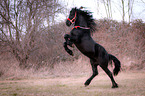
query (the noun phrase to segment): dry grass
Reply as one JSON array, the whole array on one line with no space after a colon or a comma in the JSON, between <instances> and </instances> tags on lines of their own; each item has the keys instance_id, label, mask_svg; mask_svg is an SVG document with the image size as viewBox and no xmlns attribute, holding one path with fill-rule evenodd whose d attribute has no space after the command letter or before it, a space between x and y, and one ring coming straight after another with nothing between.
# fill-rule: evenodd
<instances>
[{"instance_id":1,"label":"dry grass","mask_svg":"<svg viewBox=\"0 0 145 96\"><path fill-rule=\"evenodd\" d=\"M145 72L122 72L116 77L115 78L119 85L119 88L115 89L112 89L111 87L111 83L109 79L105 73L103 72L101 72L92 82L89 87L84 87L83 82L84 84L85 80L90 76L83 75L79 75L67 77L52 77L38 78L40 77L35 78L18 80L6 80L0 81L0 96L145 96Z\"/></svg>"},{"instance_id":2,"label":"dry grass","mask_svg":"<svg viewBox=\"0 0 145 96\"><path fill-rule=\"evenodd\" d=\"M31 78L40 77L46 77L63 76L67 77L68 76L72 76L77 74L79 75L83 75L87 73L90 73L91 71L91 66L88 58L84 57L81 57L77 60L73 61L61 62L57 64L54 65L54 68L50 68L48 65L48 67L46 66L42 67L38 70L37 70L34 68L33 67L28 69L23 70L21 69L20 68L16 62L12 60L10 61L10 60L3 62L5 61L0 61L0 67L1 65L0 69L3 74L0 77L1 80L10 79L26 78L30 78L33 77ZM10 62L11 62L12 63L7 63Z\"/></svg>"}]
</instances>

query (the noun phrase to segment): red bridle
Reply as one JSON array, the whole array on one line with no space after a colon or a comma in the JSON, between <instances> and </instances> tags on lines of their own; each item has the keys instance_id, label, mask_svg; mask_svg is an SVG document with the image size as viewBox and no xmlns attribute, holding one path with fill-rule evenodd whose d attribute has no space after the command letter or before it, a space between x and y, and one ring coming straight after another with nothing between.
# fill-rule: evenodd
<instances>
[{"instance_id":1,"label":"red bridle","mask_svg":"<svg viewBox=\"0 0 145 96\"><path fill-rule=\"evenodd\" d=\"M91 29L87 27L75 26L71 29L75 29L73 28L77 29L78 28L85 29Z\"/></svg>"},{"instance_id":2,"label":"red bridle","mask_svg":"<svg viewBox=\"0 0 145 96\"><path fill-rule=\"evenodd\" d=\"M77 13L75 10L75 14L74 18L71 19L69 18L66 19L69 20L72 24L76 21L76 17ZM85 29L91 29L87 27L75 26L71 29L75 29L74 28L76 29L78 28Z\"/></svg>"},{"instance_id":3,"label":"red bridle","mask_svg":"<svg viewBox=\"0 0 145 96\"><path fill-rule=\"evenodd\" d=\"M67 20L68 20L73 24L76 20L76 16L77 12L75 12L75 14L74 18L71 18L73 19L67 18Z\"/></svg>"}]
</instances>

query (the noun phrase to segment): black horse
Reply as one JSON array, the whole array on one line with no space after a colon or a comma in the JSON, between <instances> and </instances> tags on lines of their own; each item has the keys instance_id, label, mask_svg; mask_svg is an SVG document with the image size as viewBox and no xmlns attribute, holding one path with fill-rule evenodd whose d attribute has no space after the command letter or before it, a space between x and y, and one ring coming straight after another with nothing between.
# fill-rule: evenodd
<instances>
[{"instance_id":1,"label":"black horse","mask_svg":"<svg viewBox=\"0 0 145 96\"><path fill-rule=\"evenodd\" d=\"M110 78L112 82L112 88L117 88L118 86L114 79L112 74L108 68L108 62L113 60L115 67L113 71L114 75L117 75L120 70L121 66L120 62L116 57L112 55L107 53L107 52L102 46L98 44L92 39L91 34L91 33L95 32L96 24L94 21L94 19L92 17L91 12L87 11L88 10L84 11L80 9L75 8L71 8L73 9L70 11L69 17L66 22L66 25L69 26L72 24L74 24L74 28L71 31L69 36L69 34L65 34L64 39L65 37L66 42L64 42L64 47L67 52L71 55L73 55L73 52L66 46L68 45L72 47L72 44L76 44L75 45L80 51L82 53L89 58L90 58L90 62L92 67L93 73L91 77L85 82L85 86L88 86L93 78L98 74L97 66L99 65L106 73Z\"/></svg>"}]
</instances>

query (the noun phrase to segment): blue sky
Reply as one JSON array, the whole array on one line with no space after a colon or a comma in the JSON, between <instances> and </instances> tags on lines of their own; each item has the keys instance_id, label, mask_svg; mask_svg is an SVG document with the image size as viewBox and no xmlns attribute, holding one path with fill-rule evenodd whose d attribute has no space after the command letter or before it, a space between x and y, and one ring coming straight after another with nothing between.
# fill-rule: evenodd
<instances>
[{"instance_id":1,"label":"blue sky","mask_svg":"<svg viewBox=\"0 0 145 96\"><path fill-rule=\"evenodd\" d=\"M78 7L82 6L86 7L86 9L91 11L92 13L93 11L93 17L97 19L105 18L107 17L104 5L102 1L103 0L61 0L62 2L62 4L66 5L68 8L69 10L70 8L69 12L71 9L72 7L76 7L80 8ZM134 0L133 11L133 16L132 14L131 20L140 19L142 19L145 23L145 3L142 2L145 2L145 0ZM119 21L123 20L122 19L121 6L121 0L112 0L112 19ZM126 14L125 21L128 21L127 8L127 2L125 2L125 10ZM124 0L127 1L129 0Z\"/></svg>"}]
</instances>

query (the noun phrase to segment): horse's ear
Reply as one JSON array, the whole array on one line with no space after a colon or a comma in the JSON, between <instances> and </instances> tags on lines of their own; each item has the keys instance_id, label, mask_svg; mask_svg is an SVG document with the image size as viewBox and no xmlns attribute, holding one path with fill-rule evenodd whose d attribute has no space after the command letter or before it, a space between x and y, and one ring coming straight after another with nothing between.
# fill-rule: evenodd
<instances>
[{"instance_id":1,"label":"horse's ear","mask_svg":"<svg viewBox=\"0 0 145 96\"><path fill-rule=\"evenodd\" d=\"M77 8L77 7L74 8L76 12Z\"/></svg>"},{"instance_id":2,"label":"horse's ear","mask_svg":"<svg viewBox=\"0 0 145 96\"><path fill-rule=\"evenodd\" d=\"M82 6L78 9L83 9L85 7Z\"/></svg>"}]
</instances>

